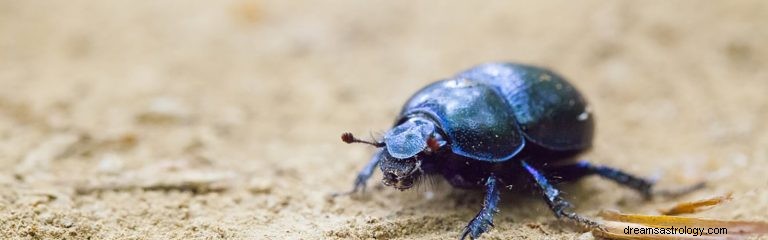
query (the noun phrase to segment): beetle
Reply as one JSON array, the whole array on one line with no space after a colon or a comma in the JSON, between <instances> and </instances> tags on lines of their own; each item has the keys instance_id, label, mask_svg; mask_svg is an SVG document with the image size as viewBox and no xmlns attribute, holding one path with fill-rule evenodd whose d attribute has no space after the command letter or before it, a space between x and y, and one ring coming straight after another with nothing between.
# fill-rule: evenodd
<instances>
[{"instance_id":1,"label":"beetle","mask_svg":"<svg viewBox=\"0 0 768 240\"><path fill-rule=\"evenodd\" d=\"M574 212L570 203L562 197L553 180L572 181L588 175L597 175L638 191L646 198L651 198L654 181L632 175L616 168L576 160L577 156L591 147L594 133L594 116L586 100L576 88L555 72L537 66L500 62L493 62L476 66L447 79L435 82L418 91L406 101L393 127L384 134L383 141L367 141L356 138L350 133L341 134L345 143L365 143L379 148L368 163L357 175L352 190L338 195L365 191L367 181L378 167L383 173L383 184L401 190L409 189L424 175L442 175L452 186L460 188L485 188L485 195L482 208L464 229L460 239L477 238L491 227L503 186L527 183L538 190L556 217L589 228L602 227L598 222ZM669 194L681 194L703 187L699 184L682 190Z\"/></svg>"}]
</instances>

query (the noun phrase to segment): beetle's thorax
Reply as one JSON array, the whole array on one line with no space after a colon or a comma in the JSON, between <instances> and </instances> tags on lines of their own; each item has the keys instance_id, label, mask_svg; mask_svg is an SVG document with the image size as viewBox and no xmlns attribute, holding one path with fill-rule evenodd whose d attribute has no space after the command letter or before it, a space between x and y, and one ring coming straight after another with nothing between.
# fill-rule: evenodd
<instances>
[{"instance_id":1,"label":"beetle's thorax","mask_svg":"<svg viewBox=\"0 0 768 240\"><path fill-rule=\"evenodd\" d=\"M413 157L427 148L429 139L434 137L436 127L434 122L428 119L421 117L415 117L407 119L391 129L385 134L384 141L386 149L390 156L400 159L405 159Z\"/></svg>"}]
</instances>

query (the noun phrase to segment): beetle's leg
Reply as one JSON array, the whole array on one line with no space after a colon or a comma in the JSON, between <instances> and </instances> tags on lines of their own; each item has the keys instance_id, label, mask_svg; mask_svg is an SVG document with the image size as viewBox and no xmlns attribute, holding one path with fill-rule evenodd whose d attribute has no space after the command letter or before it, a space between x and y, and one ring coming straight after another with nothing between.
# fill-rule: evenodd
<instances>
[{"instance_id":1,"label":"beetle's leg","mask_svg":"<svg viewBox=\"0 0 768 240\"><path fill-rule=\"evenodd\" d=\"M496 183L496 178L491 174L486 181L486 192L482 209L477 214L469 223L465 228L461 237L462 240L468 236L472 239L476 239L483 233L493 226L493 216L497 211L497 206L500 196Z\"/></svg>"},{"instance_id":2,"label":"beetle's leg","mask_svg":"<svg viewBox=\"0 0 768 240\"><path fill-rule=\"evenodd\" d=\"M364 194L365 190L367 181L373 174L380 161L382 152L384 150L380 150L374 154L372 158L358 174L354 181L353 188L349 191L331 194L333 195L330 196L335 197L343 195L347 195L355 193L359 191Z\"/></svg>"},{"instance_id":3,"label":"beetle's leg","mask_svg":"<svg viewBox=\"0 0 768 240\"><path fill-rule=\"evenodd\" d=\"M602 177L633 189L641 193L646 198L650 198L652 194L651 190L654 184L653 180L649 180L629 174L618 169L605 166L591 164L591 163L582 160L574 164L562 166L554 169L553 170L550 175L559 177L564 181L569 181L576 180L582 177L594 174L596 174Z\"/></svg>"},{"instance_id":4,"label":"beetle's leg","mask_svg":"<svg viewBox=\"0 0 768 240\"><path fill-rule=\"evenodd\" d=\"M530 175L532 179L539 188L544 196L545 200L557 218L561 219L564 217L572 221L589 229L601 228L601 225L597 222L591 219L584 217L573 212L571 204L560 196L560 191L550 184L546 177L536 169L528 164L524 161L522 161L522 165L526 172Z\"/></svg>"},{"instance_id":5,"label":"beetle's leg","mask_svg":"<svg viewBox=\"0 0 768 240\"><path fill-rule=\"evenodd\" d=\"M586 161L579 161L577 163L556 168L552 172L551 176L556 176L561 178L565 181L575 180L588 175L595 174L636 190L642 194L646 198L650 198L654 195L659 195L672 196L681 195L704 187L704 183L701 183L676 190L652 191L654 185L654 181L635 176L612 167L597 165L592 164Z\"/></svg>"}]
</instances>

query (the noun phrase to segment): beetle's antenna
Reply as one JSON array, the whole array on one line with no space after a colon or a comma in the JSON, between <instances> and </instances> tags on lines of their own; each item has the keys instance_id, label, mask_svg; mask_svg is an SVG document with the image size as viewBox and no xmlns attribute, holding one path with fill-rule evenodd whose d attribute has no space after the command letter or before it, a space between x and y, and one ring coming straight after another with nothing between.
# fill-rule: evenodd
<instances>
[{"instance_id":1,"label":"beetle's antenna","mask_svg":"<svg viewBox=\"0 0 768 240\"><path fill-rule=\"evenodd\" d=\"M341 137L342 141L349 144L354 143L362 143L371 145L377 147L377 148L386 146L385 145L385 143L381 142L374 142L362 140L354 137L355 136L351 133L346 132L341 135Z\"/></svg>"}]
</instances>

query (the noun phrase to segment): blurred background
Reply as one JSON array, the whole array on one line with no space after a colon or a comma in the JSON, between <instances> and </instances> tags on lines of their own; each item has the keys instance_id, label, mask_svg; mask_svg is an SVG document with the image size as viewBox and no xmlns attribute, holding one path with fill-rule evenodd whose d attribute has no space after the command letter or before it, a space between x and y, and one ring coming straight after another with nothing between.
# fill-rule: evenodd
<instances>
[{"instance_id":1,"label":"blurred background","mask_svg":"<svg viewBox=\"0 0 768 240\"><path fill-rule=\"evenodd\" d=\"M0 0L0 223L0 233L9 238L128 239L454 239L483 203L481 191L455 190L443 183L404 193L381 186L378 172L371 180L366 196L329 199L328 193L350 189L353 178L372 153L372 149L340 143L339 133L347 131L363 136L387 131L404 101L421 86L484 62L501 60L546 66L568 78L590 101L596 115L597 132L594 149L583 157L645 176L660 177L660 186L671 187L707 179L711 185L687 198L699 198L733 191L735 200L704 214L729 219L767 220L768 204L768 125L768 1L660 1L492 1L481 4L465 1L244 1L20 1ZM486 239L537 238L593 238L556 221L539 197L505 192L494 230L482 236ZM604 208L647 214L674 202L669 200L643 201L637 194L600 179L590 178L564 188L580 213L591 215Z\"/></svg>"}]
</instances>

